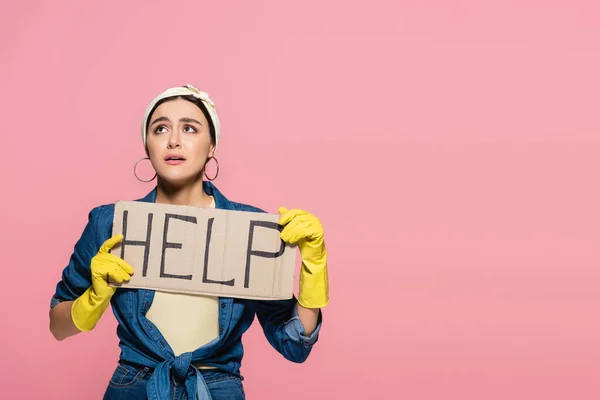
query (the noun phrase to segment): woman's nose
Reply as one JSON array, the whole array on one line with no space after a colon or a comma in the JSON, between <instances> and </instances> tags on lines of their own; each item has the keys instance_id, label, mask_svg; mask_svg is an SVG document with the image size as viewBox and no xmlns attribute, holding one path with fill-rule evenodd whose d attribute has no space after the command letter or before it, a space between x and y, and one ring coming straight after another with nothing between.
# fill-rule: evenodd
<instances>
[{"instance_id":1,"label":"woman's nose","mask_svg":"<svg viewBox=\"0 0 600 400\"><path fill-rule=\"evenodd\" d=\"M172 133L169 138L168 147L170 149L177 148L181 147L180 140L180 135L177 133Z\"/></svg>"}]
</instances>

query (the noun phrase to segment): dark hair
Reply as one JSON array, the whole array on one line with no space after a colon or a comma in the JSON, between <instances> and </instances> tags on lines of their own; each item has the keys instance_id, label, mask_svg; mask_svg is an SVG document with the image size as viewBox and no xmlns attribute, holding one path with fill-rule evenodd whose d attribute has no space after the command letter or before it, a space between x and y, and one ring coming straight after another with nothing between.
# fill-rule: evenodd
<instances>
[{"instance_id":1,"label":"dark hair","mask_svg":"<svg viewBox=\"0 0 600 400\"><path fill-rule=\"evenodd\" d=\"M214 126L207 109L203 102L199 99L193 96L189 95L182 95L180 96L168 97L158 101L149 114L148 118L146 122L146 126L149 127L150 121L153 114L158 107L162 104L168 101L178 99L183 99L188 101L198 106L207 120L209 125L209 130L212 142L216 144L216 135Z\"/></svg>"}]
</instances>

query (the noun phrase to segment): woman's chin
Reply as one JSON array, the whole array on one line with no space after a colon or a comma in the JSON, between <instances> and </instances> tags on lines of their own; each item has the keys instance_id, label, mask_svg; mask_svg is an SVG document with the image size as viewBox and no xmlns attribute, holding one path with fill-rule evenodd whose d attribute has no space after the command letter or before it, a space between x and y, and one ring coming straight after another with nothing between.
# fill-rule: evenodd
<instances>
[{"instance_id":1,"label":"woman's chin","mask_svg":"<svg viewBox=\"0 0 600 400\"><path fill-rule=\"evenodd\" d=\"M160 175L160 180L164 183L170 186L175 186L179 187L195 183L200 180L202 180L201 176L197 175L183 174L176 174L170 173L168 174L164 174Z\"/></svg>"}]
</instances>

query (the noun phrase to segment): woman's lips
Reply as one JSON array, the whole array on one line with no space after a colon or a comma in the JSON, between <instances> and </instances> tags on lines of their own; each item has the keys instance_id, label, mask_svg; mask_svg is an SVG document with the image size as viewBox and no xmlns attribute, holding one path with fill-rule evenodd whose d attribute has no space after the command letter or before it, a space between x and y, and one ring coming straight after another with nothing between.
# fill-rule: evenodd
<instances>
[{"instance_id":1,"label":"woman's lips","mask_svg":"<svg viewBox=\"0 0 600 400\"><path fill-rule=\"evenodd\" d=\"M166 162L167 164L172 165L178 165L184 162L186 160L182 159L167 159Z\"/></svg>"},{"instance_id":2,"label":"woman's lips","mask_svg":"<svg viewBox=\"0 0 600 400\"><path fill-rule=\"evenodd\" d=\"M180 155L176 153L170 153L172 154L167 154L164 159L167 164L172 165L178 165L184 162L185 158Z\"/></svg>"}]
</instances>

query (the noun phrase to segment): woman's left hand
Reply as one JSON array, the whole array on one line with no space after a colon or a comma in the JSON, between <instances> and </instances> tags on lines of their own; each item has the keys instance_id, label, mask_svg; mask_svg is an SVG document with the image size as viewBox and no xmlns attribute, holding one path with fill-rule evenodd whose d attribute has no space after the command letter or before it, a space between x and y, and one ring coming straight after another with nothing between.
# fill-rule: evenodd
<instances>
[{"instance_id":1,"label":"woman's left hand","mask_svg":"<svg viewBox=\"0 0 600 400\"><path fill-rule=\"evenodd\" d=\"M306 308L323 308L329 303L327 262L327 253L325 248L323 228L318 218L306 211L298 209L289 210L281 206L279 210L280 215L279 224L285 227L281 233L281 239L285 242L292 244L297 243L302 259L302 267L300 273L300 283L298 299L299 304Z\"/></svg>"}]
</instances>

